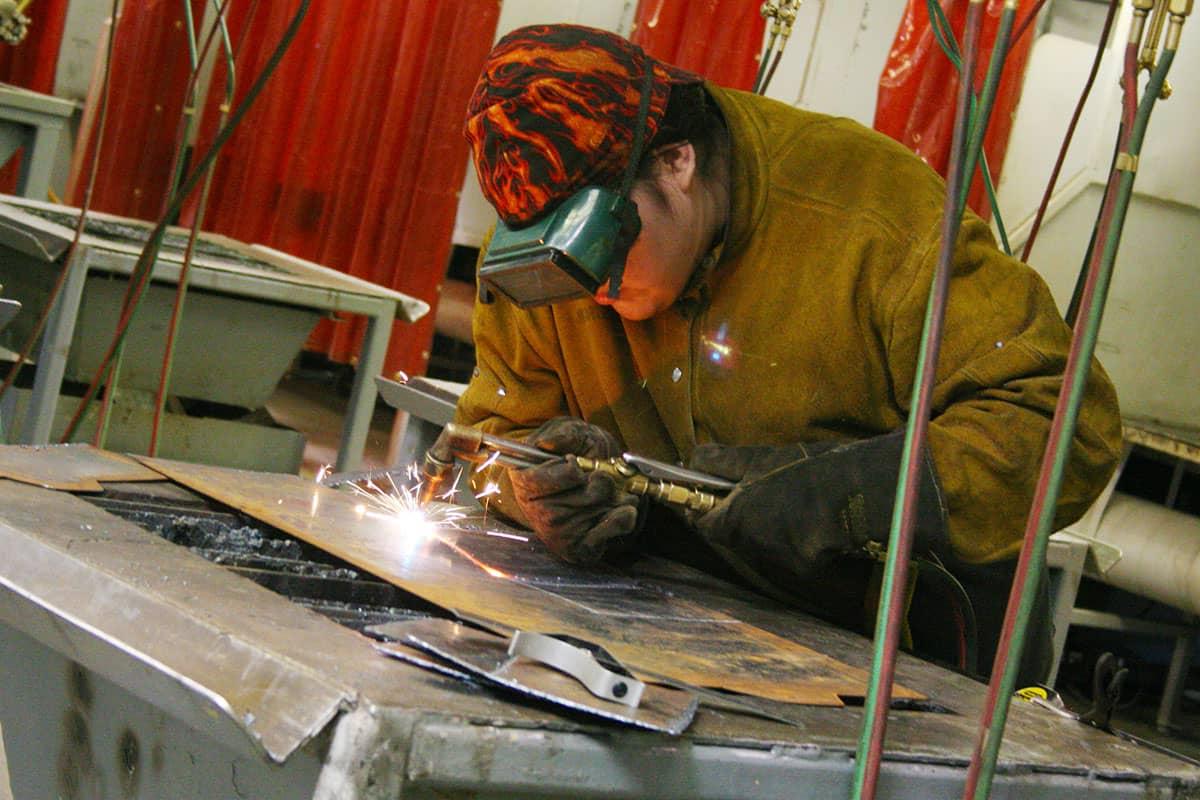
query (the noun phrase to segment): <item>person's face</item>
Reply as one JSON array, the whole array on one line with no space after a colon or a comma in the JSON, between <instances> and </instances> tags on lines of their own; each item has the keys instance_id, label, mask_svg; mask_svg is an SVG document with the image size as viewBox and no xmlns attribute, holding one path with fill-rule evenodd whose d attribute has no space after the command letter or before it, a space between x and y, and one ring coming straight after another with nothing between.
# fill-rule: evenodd
<instances>
[{"instance_id":1,"label":"person's face","mask_svg":"<svg viewBox=\"0 0 1200 800\"><path fill-rule=\"evenodd\" d=\"M689 143L672 147L672 152L660 154L660 163L655 169L652 177L635 181L629 198L636 203L642 230L629 250L618 298L609 298L607 281L593 295L597 303L612 307L622 318L635 321L648 319L671 306L683 290L711 235L703 229L703 218L695 191L694 151ZM691 151L681 156L678 150Z\"/></svg>"}]
</instances>

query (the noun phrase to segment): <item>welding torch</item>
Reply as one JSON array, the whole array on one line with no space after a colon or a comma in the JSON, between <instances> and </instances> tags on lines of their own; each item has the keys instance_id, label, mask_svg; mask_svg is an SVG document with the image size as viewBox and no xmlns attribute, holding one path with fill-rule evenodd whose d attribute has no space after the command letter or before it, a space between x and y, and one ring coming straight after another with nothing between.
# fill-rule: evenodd
<instances>
[{"instance_id":1,"label":"welding torch","mask_svg":"<svg viewBox=\"0 0 1200 800\"><path fill-rule=\"evenodd\" d=\"M718 501L720 496L732 490L736 484L720 478L629 453L614 458L598 459L575 455L577 464L585 472L600 472L612 476L623 491L659 502L699 512L709 511ZM453 470L456 458L476 464L495 463L512 468L525 468L564 460L567 456L549 452L513 439L485 433L473 427L449 423L426 453L422 469L422 480L419 501L423 505L436 498Z\"/></svg>"}]
</instances>

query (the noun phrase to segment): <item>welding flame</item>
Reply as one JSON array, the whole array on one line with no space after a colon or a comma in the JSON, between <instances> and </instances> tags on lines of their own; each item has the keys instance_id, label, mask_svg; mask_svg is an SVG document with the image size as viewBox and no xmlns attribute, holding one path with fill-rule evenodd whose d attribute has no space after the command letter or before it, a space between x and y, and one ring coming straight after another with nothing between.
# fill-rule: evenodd
<instances>
[{"instance_id":1,"label":"welding flame","mask_svg":"<svg viewBox=\"0 0 1200 800\"><path fill-rule=\"evenodd\" d=\"M351 489L366 502L356 507L356 512L362 507L364 516L391 521L407 533L411 533L427 538L432 538L439 527L461 529L459 522L467 516L466 512L456 507L447 505L423 507L419 500L419 487L398 486L388 474L388 488L381 487L372 481L367 481L365 487L357 484L350 484Z\"/></svg>"},{"instance_id":2,"label":"welding flame","mask_svg":"<svg viewBox=\"0 0 1200 800\"><path fill-rule=\"evenodd\" d=\"M443 534L448 530L460 533L477 533L459 524L468 517L468 510L448 503L423 505L420 501L420 471L415 463L406 471L411 480L411 487L399 485L387 474L387 483L382 486L368 479L363 485L356 483L347 484L361 502L353 507L360 520L367 518L387 523L402 535L402 545L407 548L418 548L425 542L436 541L447 547L490 576L505 579L513 576L484 562L458 545L454 539ZM529 537L486 529L482 531L485 535L527 542ZM498 484L489 481L478 497L487 497L500 491ZM454 485L439 499L453 499L458 482L462 475L461 471L455 476Z\"/></svg>"}]
</instances>

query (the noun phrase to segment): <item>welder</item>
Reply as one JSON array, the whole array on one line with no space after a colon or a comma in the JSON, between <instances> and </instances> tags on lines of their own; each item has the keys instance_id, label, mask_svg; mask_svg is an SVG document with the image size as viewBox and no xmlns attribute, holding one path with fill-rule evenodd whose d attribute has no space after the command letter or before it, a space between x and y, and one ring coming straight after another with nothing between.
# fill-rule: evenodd
<instances>
[{"instance_id":1,"label":"welder","mask_svg":"<svg viewBox=\"0 0 1200 800\"><path fill-rule=\"evenodd\" d=\"M457 408L456 421L558 453L605 459L629 451L726 478L737 486L709 512L670 514L621 489L609 474L582 471L573 458L476 476L502 486L488 507L532 529L555 554L579 564L645 552L668 555L854 630L869 632L878 595L879 551L887 540L926 303L937 255L945 186L933 170L897 143L854 123L719 86L653 58L620 36L589 28L555 25L521 28L502 38L490 54L469 104L465 127L480 185L500 218L482 253L473 330L478 366ZM1045 284L1032 269L998 250L984 220L968 213L956 243L953 271L916 517L915 543L921 562L908 616L907 645L928 658L983 673L991 661L1071 337ZM1059 527L1079 517L1101 490L1119 457L1121 434L1115 390L1099 364L1093 364L1057 512ZM1049 667L1050 627L1034 621L1021 678L1036 681ZM1046 591L1042 591L1036 613L1048 618ZM970 665L962 655L977 640L978 655Z\"/></svg>"}]
</instances>

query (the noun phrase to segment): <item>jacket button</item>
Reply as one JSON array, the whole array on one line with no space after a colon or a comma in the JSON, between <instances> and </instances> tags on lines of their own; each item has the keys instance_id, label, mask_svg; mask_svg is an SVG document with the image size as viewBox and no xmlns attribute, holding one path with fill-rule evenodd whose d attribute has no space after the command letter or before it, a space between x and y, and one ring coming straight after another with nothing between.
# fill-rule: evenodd
<instances>
[{"instance_id":1,"label":"jacket button","mask_svg":"<svg viewBox=\"0 0 1200 800\"><path fill-rule=\"evenodd\" d=\"M673 382L677 382L681 379L682 375L682 370L677 367L673 369L671 376Z\"/></svg>"}]
</instances>

